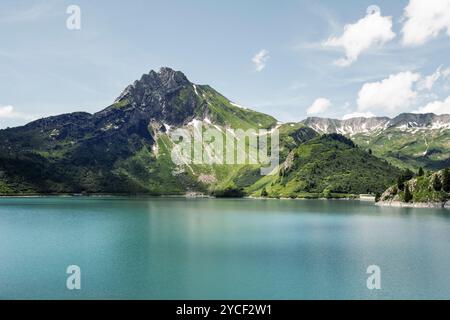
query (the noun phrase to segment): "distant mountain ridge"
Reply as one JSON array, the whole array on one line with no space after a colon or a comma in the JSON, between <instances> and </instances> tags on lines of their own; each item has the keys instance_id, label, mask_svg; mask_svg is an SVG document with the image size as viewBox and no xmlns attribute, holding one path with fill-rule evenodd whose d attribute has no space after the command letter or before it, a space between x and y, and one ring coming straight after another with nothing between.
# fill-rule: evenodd
<instances>
[{"instance_id":1,"label":"distant mountain ridge","mask_svg":"<svg viewBox=\"0 0 450 320\"><path fill-rule=\"evenodd\" d=\"M354 135L364 133L373 133L395 128L402 130L427 129L450 129L450 115L438 115L431 113L424 114L408 113L403 113L393 118L385 117L373 117L369 118L361 117L357 117L344 120L316 117L310 117L300 122L306 125L321 133L337 133L345 135Z\"/></svg>"},{"instance_id":2,"label":"distant mountain ridge","mask_svg":"<svg viewBox=\"0 0 450 320\"><path fill-rule=\"evenodd\" d=\"M450 165L450 115L438 115L431 113L424 114L408 113L403 113L393 118L384 117L364 118L354 118L343 120L324 118L308 118L301 123L322 134L338 133L349 137L360 146L374 152L374 154L400 167L415 169L421 166L432 170L444 168Z\"/></svg>"}]
</instances>

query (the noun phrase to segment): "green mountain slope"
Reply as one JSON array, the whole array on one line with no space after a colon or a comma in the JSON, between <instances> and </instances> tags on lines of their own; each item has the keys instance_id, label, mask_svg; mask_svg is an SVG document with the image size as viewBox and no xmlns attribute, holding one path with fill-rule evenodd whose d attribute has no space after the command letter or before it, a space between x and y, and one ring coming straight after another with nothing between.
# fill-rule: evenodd
<instances>
[{"instance_id":1,"label":"green mountain slope","mask_svg":"<svg viewBox=\"0 0 450 320\"><path fill-rule=\"evenodd\" d=\"M283 197L338 196L344 194L357 194L382 192L386 186L393 182L395 178L399 173L399 169L357 147L350 139L338 134L330 134L315 138L304 143L291 151L285 162L281 165L277 176L268 176L263 178L247 188L248 192L255 196Z\"/></svg>"},{"instance_id":2,"label":"green mountain slope","mask_svg":"<svg viewBox=\"0 0 450 320\"><path fill-rule=\"evenodd\" d=\"M261 181L263 181L269 177L261 176L259 165L242 165L238 166L226 166L222 168L224 174L217 184L214 189L222 193L223 190L242 190L242 194L249 194L249 191L254 189ZM298 123L287 123L278 126L280 140L279 157L280 158L279 162L282 163L286 160L292 150L302 144L312 139L319 137L319 134L310 128Z\"/></svg>"},{"instance_id":3,"label":"green mountain slope","mask_svg":"<svg viewBox=\"0 0 450 320\"><path fill-rule=\"evenodd\" d=\"M374 135L358 134L352 137L355 142L364 147L369 148L377 155L400 167L414 169L421 167L429 169L438 169L446 167L450 165L450 130L446 129L416 130L401 130L393 128Z\"/></svg>"}]
</instances>

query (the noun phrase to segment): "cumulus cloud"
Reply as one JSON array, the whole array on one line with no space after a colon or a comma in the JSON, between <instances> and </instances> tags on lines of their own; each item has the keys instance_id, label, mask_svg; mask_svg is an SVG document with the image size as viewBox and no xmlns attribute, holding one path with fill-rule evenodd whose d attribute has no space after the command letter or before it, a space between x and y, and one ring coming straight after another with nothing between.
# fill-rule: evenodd
<instances>
[{"instance_id":1,"label":"cumulus cloud","mask_svg":"<svg viewBox=\"0 0 450 320\"><path fill-rule=\"evenodd\" d=\"M266 49L263 49L253 56L252 61L255 67L255 70L259 72L263 70L266 66L266 64L269 59L270 58L269 53Z\"/></svg>"},{"instance_id":2,"label":"cumulus cloud","mask_svg":"<svg viewBox=\"0 0 450 320\"><path fill-rule=\"evenodd\" d=\"M332 104L331 101L325 98L317 98L310 107L308 107L307 111L306 111L308 115L315 115L322 114L327 111Z\"/></svg>"},{"instance_id":3,"label":"cumulus cloud","mask_svg":"<svg viewBox=\"0 0 450 320\"><path fill-rule=\"evenodd\" d=\"M444 79L447 79L450 75L450 67L442 71L442 75Z\"/></svg>"},{"instance_id":4,"label":"cumulus cloud","mask_svg":"<svg viewBox=\"0 0 450 320\"><path fill-rule=\"evenodd\" d=\"M437 37L442 31L446 30L448 36L450 36L450 1L446 0L410 0L408 5L404 10L404 22L402 30L402 43L407 46L414 46L421 45L430 40Z\"/></svg>"},{"instance_id":5,"label":"cumulus cloud","mask_svg":"<svg viewBox=\"0 0 450 320\"><path fill-rule=\"evenodd\" d=\"M446 68L439 66L436 71L427 76L423 77L418 73L409 71L393 74L383 80L365 83L361 88L358 94L356 110L343 116L343 119L348 119L354 117L372 117L375 115L394 115L403 112L410 112L411 107L421 104L429 103L412 112L417 113L425 113L450 114L450 97L442 101L438 100L438 95L434 92L437 86L437 83L450 77L450 68Z\"/></svg>"},{"instance_id":6,"label":"cumulus cloud","mask_svg":"<svg viewBox=\"0 0 450 320\"><path fill-rule=\"evenodd\" d=\"M354 113L347 114L342 117L342 120L346 120L348 119L361 117L364 118L368 118L375 117L375 115L371 112L352 112Z\"/></svg>"},{"instance_id":7,"label":"cumulus cloud","mask_svg":"<svg viewBox=\"0 0 450 320\"><path fill-rule=\"evenodd\" d=\"M377 110L378 111L382 110L389 113L397 112L409 106L415 102L418 96L417 91L413 90L413 86L420 78L420 74L407 71L392 75L385 79L378 82L367 83L363 85L358 94L357 104L358 106L358 112L364 112Z\"/></svg>"},{"instance_id":8,"label":"cumulus cloud","mask_svg":"<svg viewBox=\"0 0 450 320\"><path fill-rule=\"evenodd\" d=\"M323 43L324 46L331 47L342 47L345 51L345 57L336 61L335 64L341 66L348 66L358 59L359 55L373 47L382 45L394 39L396 35L392 30L392 17L388 16L382 16L379 10L369 11L366 16L355 23L345 25L343 34L339 37L331 37Z\"/></svg>"},{"instance_id":9,"label":"cumulus cloud","mask_svg":"<svg viewBox=\"0 0 450 320\"><path fill-rule=\"evenodd\" d=\"M442 77L446 77L445 74L447 71L446 69L444 74L444 72L441 65L434 73L430 75L419 81L417 88L420 90L431 90L435 83Z\"/></svg>"},{"instance_id":10,"label":"cumulus cloud","mask_svg":"<svg viewBox=\"0 0 450 320\"><path fill-rule=\"evenodd\" d=\"M414 113L434 113L439 115L442 114L450 114L450 96L445 99L446 100L440 101L434 101L429 103L423 107L419 108L416 112L415 110Z\"/></svg>"},{"instance_id":11,"label":"cumulus cloud","mask_svg":"<svg viewBox=\"0 0 450 320\"><path fill-rule=\"evenodd\" d=\"M0 106L0 118L11 118L15 116L15 114L13 106Z\"/></svg>"},{"instance_id":12,"label":"cumulus cloud","mask_svg":"<svg viewBox=\"0 0 450 320\"><path fill-rule=\"evenodd\" d=\"M14 118L28 120L33 120L34 117L18 112L15 111L14 107L10 105L2 106L0 104L0 120L1 118L6 119L10 119Z\"/></svg>"}]
</instances>

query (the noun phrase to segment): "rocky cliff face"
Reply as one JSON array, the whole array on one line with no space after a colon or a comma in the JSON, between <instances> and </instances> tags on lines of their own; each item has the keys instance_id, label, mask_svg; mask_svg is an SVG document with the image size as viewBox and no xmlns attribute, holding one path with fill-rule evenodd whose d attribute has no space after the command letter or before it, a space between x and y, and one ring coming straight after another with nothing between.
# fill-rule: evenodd
<instances>
[{"instance_id":1,"label":"rocky cliff face","mask_svg":"<svg viewBox=\"0 0 450 320\"><path fill-rule=\"evenodd\" d=\"M169 68L161 68L159 72L151 71L143 76L125 89L115 101L113 105L100 112L95 115L97 118L114 116L116 112L133 113L139 117L145 118L147 122L154 119L172 125L179 126L192 120L197 115L204 113L206 110L206 104L201 101L196 91L196 85L190 82L182 72L173 70Z\"/></svg>"}]
</instances>

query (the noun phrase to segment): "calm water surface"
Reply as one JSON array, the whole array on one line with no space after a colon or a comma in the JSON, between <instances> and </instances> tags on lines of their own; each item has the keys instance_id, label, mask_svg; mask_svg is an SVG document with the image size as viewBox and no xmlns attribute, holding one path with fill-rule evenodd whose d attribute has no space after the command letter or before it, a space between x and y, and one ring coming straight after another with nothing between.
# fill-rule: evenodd
<instances>
[{"instance_id":1,"label":"calm water surface","mask_svg":"<svg viewBox=\"0 0 450 320\"><path fill-rule=\"evenodd\" d=\"M113 298L146 299L224 299L228 298L285 299L334 299L450 298L450 210L429 209L379 208L369 203L354 201L286 200L237 200L162 198L67 198L48 197L44 198L0 198L0 299L49 299ZM66 267L74 264L80 266L82 274L82 290L66 290ZM381 290L371 291L366 288L366 267L377 264L381 269Z\"/></svg>"}]
</instances>

